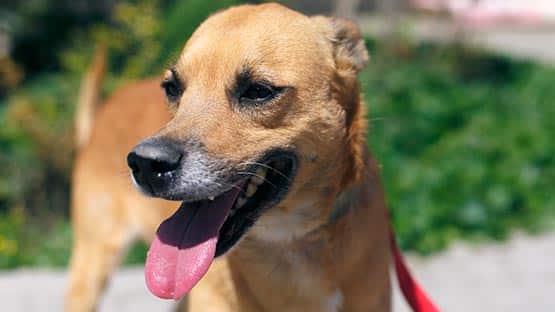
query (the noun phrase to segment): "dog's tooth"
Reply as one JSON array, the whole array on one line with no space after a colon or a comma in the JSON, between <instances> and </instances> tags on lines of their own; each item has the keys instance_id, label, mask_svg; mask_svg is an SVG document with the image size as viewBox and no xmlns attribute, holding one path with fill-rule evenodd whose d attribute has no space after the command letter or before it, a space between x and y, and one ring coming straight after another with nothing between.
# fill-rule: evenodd
<instances>
[{"instance_id":1,"label":"dog's tooth","mask_svg":"<svg viewBox=\"0 0 555 312\"><path fill-rule=\"evenodd\" d=\"M253 176L251 179L251 183L255 184L256 185L260 185L264 182L264 178L262 178L258 176Z\"/></svg>"},{"instance_id":2,"label":"dog's tooth","mask_svg":"<svg viewBox=\"0 0 555 312\"><path fill-rule=\"evenodd\" d=\"M254 184L259 185L260 185L264 182L266 174L266 168L259 167L256 171L255 174L251 180Z\"/></svg>"},{"instance_id":3,"label":"dog's tooth","mask_svg":"<svg viewBox=\"0 0 555 312\"><path fill-rule=\"evenodd\" d=\"M263 167L258 167L256 171L256 174L260 176L265 177L266 175L267 169Z\"/></svg>"},{"instance_id":4,"label":"dog's tooth","mask_svg":"<svg viewBox=\"0 0 555 312\"><path fill-rule=\"evenodd\" d=\"M234 205L238 208L241 208L247 201L247 199L243 197L239 197L236 202L236 205Z\"/></svg>"},{"instance_id":5,"label":"dog's tooth","mask_svg":"<svg viewBox=\"0 0 555 312\"><path fill-rule=\"evenodd\" d=\"M258 185L253 182L251 182L247 187L246 193L247 197L251 197L257 191Z\"/></svg>"},{"instance_id":6,"label":"dog's tooth","mask_svg":"<svg viewBox=\"0 0 555 312\"><path fill-rule=\"evenodd\" d=\"M214 196L210 196L207 198L211 201L212 201L216 198Z\"/></svg>"}]
</instances>

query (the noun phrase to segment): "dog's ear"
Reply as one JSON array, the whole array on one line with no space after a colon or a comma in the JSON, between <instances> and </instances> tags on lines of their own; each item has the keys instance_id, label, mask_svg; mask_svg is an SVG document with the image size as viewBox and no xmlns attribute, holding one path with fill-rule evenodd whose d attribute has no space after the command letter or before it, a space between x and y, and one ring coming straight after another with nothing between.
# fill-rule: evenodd
<instances>
[{"instance_id":1,"label":"dog's ear","mask_svg":"<svg viewBox=\"0 0 555 312\"><path fill-rule=\"evenodd\" d=\"M315 21L314 22L321 26L327 37L333 45L335 62L338 70L344 70L353 71L356 73L365 68L368 62L369 58L368 54L362 34L359 28L355 22L346 19L320 16L315 16L311 18Z\"/></svg>"},{"instance_id":2,"label":"dog's ear","mask_svg":"<svg viewBox=\"0 0 555 312\"><path fill-rule=\"evenodd\" d=\"M351 161L349 161L350 166L346 171L341 183L344 186L359 181L362 175L366 154L366 147L365 143L366 131L365 106L361 104L361 97L356 74L365 68L368 62L369 58L365 43L359 28L354 22L345 19L316 16L312 18L322 30L327 39L331 42L333 50L333 56L335 64L335 75L331 84L336 101L345 109L345 124L347 131L347 144Z\"/></svg>"}]
</instances>

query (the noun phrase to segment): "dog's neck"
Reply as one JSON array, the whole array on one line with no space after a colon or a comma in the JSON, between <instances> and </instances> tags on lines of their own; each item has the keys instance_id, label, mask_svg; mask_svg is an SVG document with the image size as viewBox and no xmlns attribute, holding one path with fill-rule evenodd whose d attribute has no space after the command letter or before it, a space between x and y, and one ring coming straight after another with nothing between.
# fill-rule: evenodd
<instances>
[{"instance_id":1,"label":"dog's neck","mask_svg":"<svg viewBox=\"0 0 555 312\"><path fill-rule=\"evenodd\" d=\"M376 306L388 305L389 287L387 268L389 257L387 249L387 233L384 207L381 189L378 179L378 167L369 154L368 159L364 162L363 173L358 182L347 186L336 198L332 206L326 222L310 233L291 242L277 243L262 242L252 239L245 239L237 249L230 256L230 267L241 285L240 289L246 293L242 296L259 305L255 310L272 310L272 307L286 307L285 304L290 304L289 309L294 310L296 302L303 307L310 306L319 311L336 311L344 300L342 290L354 286L344 284L357 265L372 266L367 278L380 276L370 288L374 287L380 291L369 290L369 296L376 296ZM352 302L352 298L347 299Z\"/></svg>"}]
</instances>

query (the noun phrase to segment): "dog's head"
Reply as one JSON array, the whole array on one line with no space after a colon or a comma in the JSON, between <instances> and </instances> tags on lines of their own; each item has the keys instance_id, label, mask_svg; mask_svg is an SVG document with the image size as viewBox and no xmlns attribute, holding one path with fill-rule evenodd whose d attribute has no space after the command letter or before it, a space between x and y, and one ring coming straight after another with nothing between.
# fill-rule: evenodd
<instances>
[{"instance_id":1,"label":"dog's head","mask_svg":"<svg viewBox=\"0 0 555 312\"><path fill-rule=\"evenodd\" d=\"M201 25L189 40L174 66L167 71L162 84L174 117L160 132L137 145L127 158L136 185L144 194L184 202L176 215L163 223L153 244L147 263L147 280L152 291L163 297L179 297L191 288L207 269L213 257L225 253L244 236L267 241L286 241L303 235L324 223L335 198L344 187L358 178L363 163L364 114L360 105L356 73L364 67L368 56L358 28L350 21L321 17L308 17L276 4L235 7L212 16ZM168 258L174 266L190 266L200 273L185 272L186 277L167 277ZM184 250L188 256L175 256Z\"/></svg>"}]
</instances>

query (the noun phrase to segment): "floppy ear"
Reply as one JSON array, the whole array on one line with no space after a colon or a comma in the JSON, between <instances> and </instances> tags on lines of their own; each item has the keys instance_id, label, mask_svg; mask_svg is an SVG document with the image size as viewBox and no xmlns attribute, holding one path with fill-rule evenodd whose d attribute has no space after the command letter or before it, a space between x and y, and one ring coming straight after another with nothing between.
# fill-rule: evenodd
<instances>
[{"instance_id":1,"label":"floppy ear","mask_svg":"<svg viewBox=\"0 0 555 312\"><path fill-rule=\"evenodd\" d=\"M311 17L314 21L322 26L329 40L332 42L334 50L334 56L338 70L348 70L357 73L366 67L369 58L362 34L359 28L355 22L346 19L320 16Z\"/></svg>"}]
</instances>

